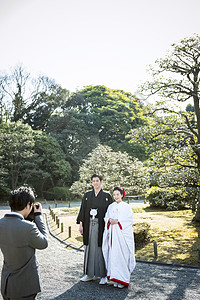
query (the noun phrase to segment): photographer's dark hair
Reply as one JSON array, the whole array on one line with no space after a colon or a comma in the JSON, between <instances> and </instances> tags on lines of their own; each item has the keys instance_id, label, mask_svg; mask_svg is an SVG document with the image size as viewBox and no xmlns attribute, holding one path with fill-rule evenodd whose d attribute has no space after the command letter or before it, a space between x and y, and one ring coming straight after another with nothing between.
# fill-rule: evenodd
<instances>
[{"instance_id":1,"label":"photographer's dark hair","mask_svg":"<svg viewBox=\"0 0 200 300\"><path fill-rule=\"evenodd\" d=\"M101 181L103 180L102 176L101 176L97 174L93 174L91 177L91 181L93 178L97 178L95 177L99 178L100 182Z\"/></svg>"},{"instance_id":2,"label":"photographer's dark hair","mask_svg":"<svg viewBox=\"0 0 200 300\"><path fill-rule=\"evenodd\" d=\"M30 201L30 204L33 204L35 200L35 196L34 193L30 187L25 187L23 186L15 190L10 193L9 202L10 208L11 206L11 211L20 211L24 209Z\"/></svg>"}]
</instances>

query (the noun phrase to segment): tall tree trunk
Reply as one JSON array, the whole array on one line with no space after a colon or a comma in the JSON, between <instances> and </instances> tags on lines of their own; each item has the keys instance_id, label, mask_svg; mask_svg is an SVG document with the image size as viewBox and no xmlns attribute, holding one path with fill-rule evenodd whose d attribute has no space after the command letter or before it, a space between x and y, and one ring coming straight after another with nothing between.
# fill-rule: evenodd
<instances>
[{"instance_id":1,"label":"tall tree trunk","mask_svg":"<svg viewBox=\"0 0 200 300\"><path fill-rule=\"evenodd\" d=\"M200 191L198 191L197 196L197 200L198 200L196 212L194 218L193 217L192 221L196 226L200 226Z\"/></svg>"},{"instance_id":2,"label":"tall tree trunk","mask_svg":"<svg viewBox=\"0 0 200 300\"><path fill-rule=\"evenodd\" d=\"M44 179L41 183L40 190L42 199L43 197L44 199L43 189L45 181Z\"/></svg>"}]
</instances>

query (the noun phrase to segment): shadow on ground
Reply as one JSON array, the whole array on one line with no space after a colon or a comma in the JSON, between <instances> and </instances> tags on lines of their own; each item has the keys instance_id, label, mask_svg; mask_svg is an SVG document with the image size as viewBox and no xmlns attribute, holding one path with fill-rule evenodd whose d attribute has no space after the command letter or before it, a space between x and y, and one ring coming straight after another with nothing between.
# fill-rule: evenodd
<instances>
[{"instance_id":1,"label":"shadow on ground","mask_svg":"<svg viewBox=\"0 0 200 300\"><path fill-rule=\"evenodd\" d=\"M85 282L87 283L82 282L78 282L68 290L62 294L57 297L53 298L54 300L59 299L78 300L76 299L87 300L94 300L99 299L104 300L113 299L122 300L126 299L128 292L128 288L125 288L120 290L117 288L112 287L114 286L102 286L100 285L96 282Z\"/></svg>"}]
</instances>

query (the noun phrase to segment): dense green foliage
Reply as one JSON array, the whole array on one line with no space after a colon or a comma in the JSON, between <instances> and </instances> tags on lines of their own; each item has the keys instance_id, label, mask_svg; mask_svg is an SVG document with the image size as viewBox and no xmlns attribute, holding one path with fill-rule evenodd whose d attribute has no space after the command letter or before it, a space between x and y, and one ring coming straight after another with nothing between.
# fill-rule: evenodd
<instances>
[{"instance_id":1,"label":"dense green foliage","mask_svg":"<svg viewBox=\"0 0 200 300\"><path fill-rule=\"evenodd\" d=\"M71 166L65 159L65 155L57 141L52 137L47 136L46 134L40 131L34 131L31 127L20 122L13 122L9 123L4 123L0 124L0 162L3 167L1 183L3 187L13 189L20 185L27 184L33 186L39 195L43 195L43 190L58 185L62 186L71 183ZM4 190L2 187L2 194Z\"/></svg>"},{"instance_id":2,"label":"dense green foliage","mask_svg":"<svg viewBox=\"0 0 200 300\"><path fill-rule=\"evenodd\" d=\"M72 196L71 192L70 192L68 187L53 187L49 189L45 192L44 191L44 196L46 200L56 200L69 201L71 200Z\"/></svg>"},{"instance_id":3,"label":"dense green foliage","mask_svg":"<svg viewBox=\"0 0 200 300\"><path fill-rule=\"evenodd\" d=\"M147 192L145 196L146 201L150 202L150 206L154 207L165 208L169 210L176 210L183 209L186 205L188 201L187 200L188 195L185 189L185 188L176 189L172 187L163 188L155 187L151 187Z\"/></svg>"},{"instance_id":4,"label":"dense green foliage","mask_svg":"<svg viewBox=\"0 0 200 300\"><path fill-rule=\"evenodd\" d=\"M8 124L1 124L0 139L0 151L1 163L6 171L5 176L2 177L11 189L16 188L20 183L24 182L25 183L30 177L35 175L35 162L37 161L38 157L34 150L34 132L30 127L19 122L16 122Z\"/></svg>"},{"instance_id":5,"label":"dense green foliage","mask_svg":"<svg viewBox=\"0 0 200 300\"><path fill-rule=\"evenodd\" d=\"M116 151L121 150L126 150L129 154L132 150L125 135L133 128L135 128L139 125L144 123L144 119L142 113L142 105L139 100L131 94L123 91L110 89L104 86L89 86L71 95L66 103L66 110L70 112L72 111L76 112L78 118L85 120L86 125L99 134L99 140L101 144L106 144L111 147Z\"/></svg>"}]
</instances>

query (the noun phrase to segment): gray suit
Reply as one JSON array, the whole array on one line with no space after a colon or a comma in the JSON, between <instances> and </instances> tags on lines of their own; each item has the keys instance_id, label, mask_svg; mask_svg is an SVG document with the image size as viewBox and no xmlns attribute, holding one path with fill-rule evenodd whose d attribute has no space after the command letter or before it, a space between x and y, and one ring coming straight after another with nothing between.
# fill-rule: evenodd
<instances>
[{"instance_id":1,"label":"gray suit","mask_svg":"<svg viewBox=\"0 0 200 300\"><path fill-rule=\"evenodd\" d=\"M35 217L35 223L24 220L22 217L16 215L6 214L0 221L0 247L4 257L4 262L1 279L1 293L9 298L19 298L38 293L40 291L40 287L37 261L35 255L35 249L44 249L48 246L46 229L40 214Z\"/></svg>"}]
</instances>

